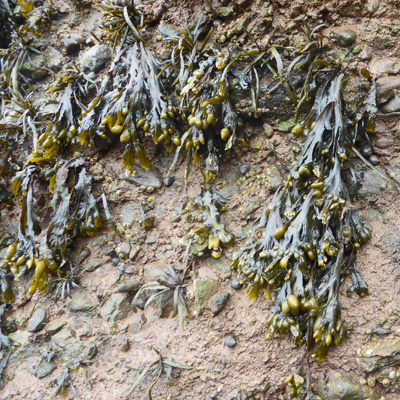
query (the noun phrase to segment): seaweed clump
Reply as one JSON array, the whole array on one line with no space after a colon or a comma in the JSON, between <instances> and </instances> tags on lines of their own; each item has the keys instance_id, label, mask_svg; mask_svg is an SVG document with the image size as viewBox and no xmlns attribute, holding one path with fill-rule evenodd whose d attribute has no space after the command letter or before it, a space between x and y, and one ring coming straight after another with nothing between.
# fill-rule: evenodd
<instances>
[{"instance_id":1,"label":"seaweed clump","mask_svg":"<svg viewBox=\"0 0 400 400\"><path fill-rule=\"evenodd\" d=\"M343 180L344 170L350 168L349 156L359 134L364 131L373 116L368 112L370 105L368 101L357 115L351 117L347 112L341 97L344 77L342 72L326 70L316 74L314 83L319 87L311 110L303 122L310 131L303 145L299 159L290 172L287 181L277 192L272 202L262 215L258 228L264 231L262 239L256 242L254 233L249 243L233 256L232 268L237 271L239 281L244 283L250 299L257 299L261 290L265 288L265 295L268 299L270 289L274 289L273 306L267 322L266 338L271 338L276 330L283 336L290 335L297 345L305 343L308 351L318 344L313 356L320 361L325 360L329 346L341 343L347 329L341 318L339 288L345 275L352 274L353 286L348 290L364 297L368 292L367 285L361 276L355 260L359 247L371 237L371 231L361 220L357 212L352 206L348 191ZM295 387L291 397L300 396L303 389Z\"/></svg>"}]
</instances>

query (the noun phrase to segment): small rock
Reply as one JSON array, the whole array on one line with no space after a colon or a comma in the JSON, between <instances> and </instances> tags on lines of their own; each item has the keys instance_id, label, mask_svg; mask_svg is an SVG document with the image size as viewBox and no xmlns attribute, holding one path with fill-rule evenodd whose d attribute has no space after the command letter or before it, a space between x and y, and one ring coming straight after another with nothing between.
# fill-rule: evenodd
<instances>
[{"instance_id":1,"label":"small rock","mask_svg":"<svg viewBox=\"0 0 400 400\"><path fill-rule=\"evenodd\" d=\"M295 18L302 14L303 10L303 9L301 5L295 5L297 6L293 6L290 11L290 18L294 19Z\"/></svg>"},{"instance_id":2,"label":"small rock","mask_svg":"<svg viewBox=\"0 0 400 400\"><path fill-rule=\"evenodd\" d=\"M65 49L67 55L73 55L79 52L81 43L83 42L83 38L80 35L74 34L69 35L69 37L65 34L64 33L63 42Z\"/></svg>"},{"instance_id":3,"label":"small rock","mask_svg":"<svg viewBox=\"0 0 400 400\"><path fill-rule=\"evenodd\" d=\"M44 359L42 359L36 370L35 375L35 376L39 379L43 378L51 374L56 368L56 364L52 361L48 361Z\"/></svg>"},{"instance_id":4,"label":"small rock","mask_svg":"<svg viewBox=\"0 0 400 400\"><path fill-rule=\"evenodd\" d=\"M386 184L386 182L379 174L379 173L371 169L367 170L364 174L364 179L361 187L359 190L359 196L362 198L374 197L374 195L380 195L382 192L381 186Z\"/></svg>"},{"instance_id":5,"label":"small rock","mask_svg":"<svg viewBox=\"0 0 400 400\"><path fill-rule=\"evenodd\" d=\"M67 308L72 312L85 312L89 311L93 308L94 308L96 304L91 297L87 292L81 289L78 289L73 292L70 298L69 297L66 303Z\"/></svg>"},{"instance_id":6,"label":"small rock","mask_svg":"<svg viewBox=\"0 0 400 400\"><path fill-rule=\"evenodd\" d=\"M116 293L111 296L106 302L101 309L100 312L101 317L106 321L116 322L122 319L126 318L130 310L130 305L126 300L126 296L122 293Z\"/></svg>"},{"instance_id":7,"label":"small rock","mask_svg":"<svg viewBox=\"0 0 400 400\"><path fill-rule=\"evenodd\" d=\"M59 322L58 322L48 325L46 329L47 334L51 336L59 332L67 323L66 321L61 321Z\"/></svg>"},{"instance_id":8,"label":"small rock","mask_svg":"<svg viewBox=\"0 0 400 400\"><path fill-rule=\"evenodd\" d=\"M47 314L46 315L46 310L45 310L41 308L37 308L34 312L30 319L28 323L27 330L30 332L37 332L41 330L44 326Z\"/></svg>"},{"instance_id":9,"label":"small rock","mask_svg":"<svg viewBox=\"0 0 400 400\"><path fill-rule=\"evenodd\" d=\"M335 36L337 41L340 46L344 47L348 47L354 44L356 40L357 34L353 30L349 29L345 29L341 30L337 30Z\"/></svg>"},{"instance_id":10,"label":"small rock","mask_svg":"<svg viewBox=\"0 0 400 400\"><path fill-rule=\"evenodd\" d=\"M396 95L388 104L386 104L383 110L385 113L389 113L396 112L400 111L400 95Z\"/></svg>"},{"instance_id":11,"label":"small rock","mask_svg":"<svg viewBox=\"0 0 400 400\"><path fill-rule=\"evenodd\" d=\"M140 246L137 245L137 246L132 247L130 252L129 255L129 259L132 261L134 261L136 258L140 250Z\"/></svg>"},{"instance_id":12,"label":"small rock","mask_svg":"<svg viewBox=\"0 0 400 400\"><path fill-rule=\"evenodd\" d=\"M174 184L175 178L176 177L171 176L173 177L167 177L163 180L163 184L168 187L172 186L173 182Z\"/></svg>"},{"instance_id":13,"label":"small rock","mask_svg":"<svg viewBox=\"0 0 400 400\"><path fill-rule=\"evenodd\" d=\"M145 188L149 187L153 187L155 189L162 187L162 182L159 176L159 172L156 168L152 168L148 171L147 171L140 167L136 167L136 175L124 175L123 178L126 182L132 183L138 186L144 186Z\"/></svg>"},{"instance_id":14,"label":"small rock","mask_svg":"<svg viewBox=\"0 0 400 400\"><path fill-rule=\"evenodd\" d=\"M145 316L143 312L138 315L136 315L132 317L126 326L125 330L127 333L134 334L138 333L141 329L143 325L147 321Z\"/></svg>"},{"instance_id":15,"label":"small rock","mask_svg":"<svg viewBox=\"0 0 400 400\"><path fill-rule=\"evenodd\" d=\"M230 348L234 348L236 345L236 340L234 336L229 336L227 337L226 337L225 341L225 345Z\"/></svg>"},{"instance_id":16,"label":"small rock","mask_svg":"<svg viewBox=\"0 0 400 400\"><path fill-rule=\"evenodd\" d=\"M116 252L120 259L127 259L130 253L130 244L127 242L123 242L116 248Z\"/></svg>"},{"instance_id":17,"label":"small rock","mask_svg":"<svg viewBox=\"0 0 400 400\"><path fill-rule=\"evenodd\" d=\"M117 266L119 264L120 260L119 258L115 257L111 259L111 263L115 266Z\"/></svg>"},{"instance_id":18,"label":"small rock","mask_svg":"<svg viewBox=\"0 0 400 400\"><path fill-rule=\"evenodd\" d=\"M136 281L124 281L120 283L117 290L121 293L132 293L136 292L140 289L141 285L141 283Z\"/></svg>"},{"instance_id":19,"label":"small rock","mask_svg":"<svg viewBox=\"0 0 400 400\"><path fill-rule=\"evenodd\" d=\"M370 60L372 57L372 53L370 48L369 47L365 47L361 52L360 55L360 59L364 61Z\"/></svg>"},{"instance_id":20,"label":"small rock","mask_svg":"<svg viewBox=\"0 0 400 400\"><path fill-rule=\"evenodd\" d=\"M212 298L212 306L211 310L213 315L215 316L219 314L221 312L229 298L229 293L216 293Z\"/></svg>"},{"instance_id":21,"label":"small rock","mask_svg":"<svg viewBox=\"0 0 400 400\"><path fill-rule=\"evenodd\" d=\"M367 145L363 145L360 150L360 153L366 158L370 157L372 154L372 149L370 145L366 144Z\"/></svg>"},{"instance_id":22,"label":"small rock","mask_svg":"<svg viewBox=\"0 0 400 400\"><path fill-rule=\"evenodd\" d=\"M285 132L290 132L292 128L296 125L295 118L293 117L290 118L286 120L284 120L278 119L276 122L276 126L278 130Z\"/></svg>"},{"instance_id":23,"label":"small rock","mask_svg":"<svg viewBox=\"0 0 400 400\"><path fill-rule=\"evenodd\" d=\"M369 66L369 69L372 74L382 74L384 73L397 75L400 71L400 58L386 57L384 58L377 58L372 61Z\"/></svg>"},{"instance_id":24,"label":"small rock","mask_svg":"<svg viewBox=\"0 0 400 400\"><path fill-rule=\"evenodd\" d=\"M127 203L122 207L120 217L120 222L122 225L126 224L130 225L134 225L138 216L138 212L136 208L132 207L131 203Z\"/></svg>"},{"instance_id":25,"label":"small rock","mask_svg":"<svg viewBox=\"0 0 400 400\"><path fill-rule=\"evenodd\" d=\"M400 77L396 76L387 76L389 77L380 78L376 81L377 95L378 104L382 104L387 101L394 97L394 91L399 90L400 88Z\"/></svg>"},{"instance_id":26,"label":"small rock","mask_svg":"<svg viewBox=\"0 0 400 400\"><path fill-rule=\"evenodd\" d=\"M206 305L207 301L215 294L218 289L218 282L210 278L206 277L203 279L196 279L194 282L194 292L199 312L200 313L204 312Z\"/></svg>"},{"instance_id":27,"label":"small rock","mask_svg":"<svg viewBox=\"0 0 400 400\"><path fill-rule=\"evenodd\" d=\"M136 307L143 310L145 307L147 300L147 298L143 296L139 296L136 303Z\"/></svg>"},{"instance_id":28,"label":"small rock","mask_svg":"<svg viewBox=\"0 0 400 400\"><path fill-rule=\"evenodd\" d=\"M235 390L231 392L226 396L225 400L235 400L237 399L239 394L238 390Z\"/></svg>"},{"instance_id":29,"label":"small rock","mask_svg":"<svg viewBox=\"0 0 400 400\"><path fill-rule=\"evenodd\" d=\"M389 147L393 144L393 140L389 138L380 138L375 142L375 146L380 149L385 149Z\"/></svg>"},{"instance_id":30,"label":"small rock","mask_svg":"<svg viewBox=\"0 0 400 400\"><path fill-rule=\"evenodd\" d=\"M250 171L251 167L247 164L241 164L239 168L239 172L243 175L244 175L248 172Z\"/></svg>"},{"instance_id":31,"label":"small rock","mask_svg":"<svg viewBox=\"0 0 400 400\"><path fill-rule=\"evenodd\" d=\"M236 290L238 290L242 288L242 284L239 282L237 278L235 278L231 280L231 287Z\"/></svg>"},{"instance_id":32,"label":"small rock","mask_svg":"<svg viewBox=\"0 0 400 400\"><path fill-rule=\"evenodd\" d=\"M370 155L372 156L369 158L370 163L375 166L379 165L380 161L378 156L374 155Z\"/></svg>"},{"instance_id":33,"label":"small rock","mask_svg":"<svg viewBox=\"0 0 400 400\"><path fill-rule=\"evenodd\" d=\"M111 50L109 46L105 45L95 45L83 54L80 64L82 69L86 73L92 72L96 73L100 71L107 63L111 58Z\"/></svg>"},{"instance_id":34,"label":"small rock","mask_svg":"<svg viewBox=\"0 0 400 400\"><path fill-rule=\"evenodd\" d=\"M267 138L271 138L273 135L273 128L270 124L266 123L263 124L263 128L264 134L265 134Z\"/></svg>"}]
</instances>

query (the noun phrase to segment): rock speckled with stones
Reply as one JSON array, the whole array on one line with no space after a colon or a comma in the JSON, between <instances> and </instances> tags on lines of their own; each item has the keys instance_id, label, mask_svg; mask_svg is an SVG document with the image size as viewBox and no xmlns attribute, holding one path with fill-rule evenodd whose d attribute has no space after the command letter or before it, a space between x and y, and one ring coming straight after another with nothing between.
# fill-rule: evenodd
<instances>
[{"instance_id":1,"label":"rock speckled with stones","mask_svg":"<svg viewBox=\"0 0 400 400\"><path fill-rule=\"evenodd\" d=\"M214 316L219 314L223 309L229 298L229 293L216 293L212 298L212 306L211 311Z\"/></svg>"},{"instance_id":2,"label":"rock speckled with stones","mask_svg":"<svg viewBox=\"0 0 400 400\"><path fill-rule=\"evenodd\" d=\"M28 331L33 333L38 332L44 327L46 318L47 316L46 310L42 308L37 308L34 312L29 320L27 328Z\"/></svg>"}]
</instances>

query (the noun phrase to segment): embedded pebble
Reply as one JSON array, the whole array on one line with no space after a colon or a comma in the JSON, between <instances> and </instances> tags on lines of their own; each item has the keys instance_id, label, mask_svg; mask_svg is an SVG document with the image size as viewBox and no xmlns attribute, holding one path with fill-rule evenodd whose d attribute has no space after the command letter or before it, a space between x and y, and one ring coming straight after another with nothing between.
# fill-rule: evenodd
<instances>
[{"instance_id":1,"label":"embedded pebble","mask_svg":"<svg viewBox=\"0 0 400 400\"><path fill-rule=\"evenodd\" d=\"M234 348L236 345L236 340L234 336L229 336L227 337L226 337L225 341L225 345L230 348Z\"/></svg>"},{"instance_id":2,"label":"embedded pebble","mask_svg":"<svg viewBox=\"0 0 400 400\"><path fill-rule=\"evenodd\" d=\"M372 149L369 145L365 145L361 147L360 152L363 156L367 158L371 156L372 154Z\"/></svg>"},{"instance_id":3,"label":"embedded pebble","mask_svg":"<svg viewBox=\"0 0 400 400\"><path fill-rule=\"evenodd\" d=\"M343 47L347 47L352 45L355 43L357 35L356 34L353 30L348 29L344 29L336 33L336 39L339 45Z\"/></svg>"},{"instance_id":4,"label":"embedded pebble","mask_svg":"<svg viewBox=\"0 0 400 400\"><path fill-rule=\"evenodd\" d=\"M141 285L141 283L137 281L124 281L119 284L118 289L117 291L123 293L129 293L136 292L140 289Z\"/></svg>"},{"instance_id":5,"label":"embedded pebble","mask_svg":"<svg viewBox=\"0 0 400 400\"><path fill-rule=\"evenodd\" d=\"M130 245L128 242L124 242L120 244L116 250L117 255L118 253L119 258L124 259L128 258L131 248L130 249Z\"/></svg>"},{"instance_id":6,"label":"embedded pebble","mask_svg":"<svg viewBox=\"0 0 400 400\"><path fill-rule=\"evenodd\" d=\"M169 187L174 183L175 179L175 177L171 176L173 177L168 177L163 180L163 184L168 187Z\"/></svg>"},{"instance_id":7,"label":"embedded pebble","mask_svg":"<svg viewBox=\"0 0 400 400\"><path fill-rule=\"evenodd\" d=\"M32 315L28 323L27 330L30 332L37 332L41 330L44 326L46 318L46 310L45 310L41 308L37 308Z\"/></svg>"},{"instance_id":8,"label":"embedded pebble","mask_svg":"<svg viewBox=\"0 0 400 400\"><path fill-rule=\"evenodd\" d=\"M120 260L119 258L115 257L111 259L111 263L115 266L117 266L119 264Z\"/></svg>"},{"instance_id":9,"label":"embedded pebble","mask_svg":"<svg viewBox=\"0 0 400 400\"><path fill-rule=\"evenodd\" d=\"M231 280L231 287L236 290L237 290L241 289L242 285L238 280L239 279L235 278Z\"/></svg>"},{"instance_id":10,"label":"embedded pebble","mask_svg":"<svg viewBox=\"0 0 400 400\"><path fill-rule=\"evenodd\" d=\"M369 159L370 163L375 166L377 166L380 162L379 158L375 155L372 155Z\"/></svg>"},{"instance_id":11,"label":"embedded pebble","mask_svg":"<svg viewBox=\"0 0 400 400\"><path fill-rule=\"evenodd\" d=\"M224 307L229 298L229 293L216 293L212 298L212 306L211 311L214 316L220 313Z\"/></svg>"},{"instance_id":12,"label":"embedded pebble","mask_svg":"<svg viewBox=\"0 0 400 400\"><path fill-rule=\"evenodd\" d=\"M244 175L248 172L250 171L250 166L247 164L241 164L239 168L239 172L243 175Z\"/></svg>"},{"instance_id":13,"label":"embedded pebble","mask_svg":"<svg viewBox=\"0 0 400 400\"><path fill-rule=\"evenodd\" d=\"M126 182L132 183L140 187L149 188L147 187L152 187L156 189L162 187L162 182L159 176L158 172L154 167L151 171L147 171L140 167L136 167L136 175L124 175L123 178Z\"/></svg>"},{"instance_id":14,"label":"embedded pebble","mask_svg":"<svg viewBox=\"0 0 400 400\"><path fill-rule=\"evenodd\" d=\"M136 307L143 310L145 307L147 300L147 298L143 296L141 296L137 299L136 306Z\"/></svg>"}]
</instances>

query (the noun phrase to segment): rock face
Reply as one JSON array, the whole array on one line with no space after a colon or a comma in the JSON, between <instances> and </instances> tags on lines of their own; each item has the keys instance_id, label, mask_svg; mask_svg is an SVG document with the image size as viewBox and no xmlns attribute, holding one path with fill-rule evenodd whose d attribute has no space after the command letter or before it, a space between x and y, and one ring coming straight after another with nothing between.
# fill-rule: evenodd
<instances>
[{"instance_id":1,"label":"rock face","mask_svg":"<svg viewBox=\"0 0 400 400\"><path fill-rule=\"evenodd\" d=\"M371 373L387 367L400 365L400 338L391 335L386 337L372 337L366 344L361 347L357 353L357 357L356 362L363 373Z\"/></svg>"},{"instance_id":2,"label":"rock face","mask_svg":"<svg viewBox=\"0 0 400 400\"><path fill-rule=\"evenodd\" d=\"M378 399L380 396L367 386L363 386L358 382L354 381L352 377L344 375L341 373L331 373L326 380L320 379L314 386L315 392L324 400L351 400Z\"/></svg>"},{"instance_id":3,"label":"rock face","mask_svg":"<svg viewBox=\"0 0 400 400\"><path fill-rule=\"evenodd\" d=\"M45 310L41 308L37 308L34 312L30 319L28 323L27 330L34 333L40 331L44 326L46 318L46 310Z\"/></svg>"},{"instance_id":4,"label":"rock face","mask_svg":"<svg viewBox=\"0 0 400 400\"><path fill-rule=\"evenodd\" d=\"M106 64L111 58L111 50L109 46L105 45L95 45L83 54L81 61L81 67L83 71L87 73L92 72L96 73L100 71Z\"/></svg>"}]
</instances>

